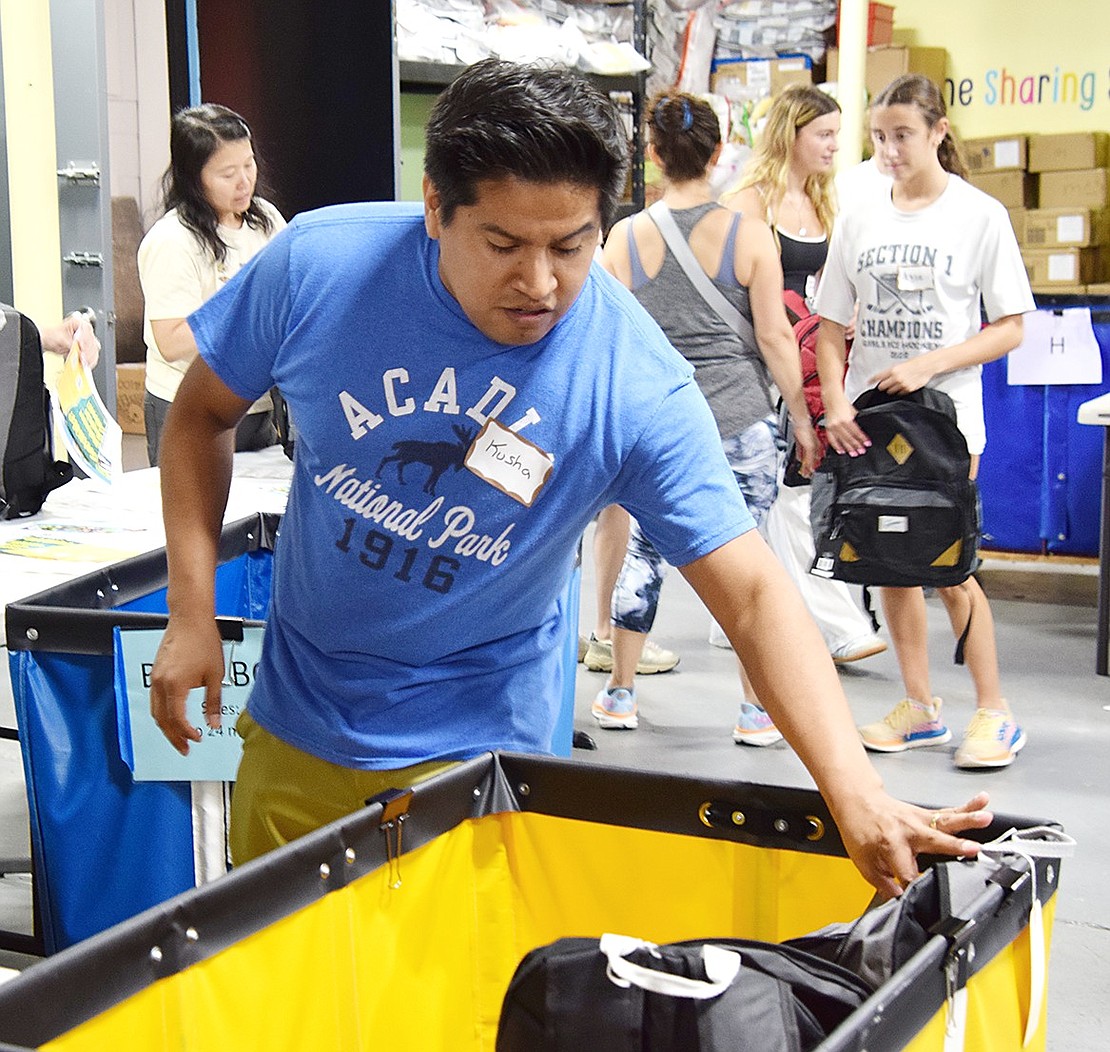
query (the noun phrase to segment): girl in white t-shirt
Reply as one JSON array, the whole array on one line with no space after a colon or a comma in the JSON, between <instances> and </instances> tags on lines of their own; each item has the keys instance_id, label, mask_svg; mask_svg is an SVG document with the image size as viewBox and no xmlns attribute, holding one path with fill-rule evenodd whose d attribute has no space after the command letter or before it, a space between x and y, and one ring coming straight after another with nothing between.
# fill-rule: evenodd
<instances>
[{"instance_id":1,"label":"girl in white t-shirt","mask_svg":"<svg viewBox=\"0 0 1110 1052\"><path fill-rule=\"evenodd\" d=\"M955 403L959 426L967 441L974 478L985 443L981 364L1002 357L1021 342L1023 313L1035 309L1021 256L1004 206L968 184L938 88L926 77L910 74L897 78L873 102L870 114L872 141L893 185L839 216L815 305L822 319L817 354L830 445L839 453L860 455L870 440L855 420L854 399L869 387L902 394L928 386L946 391ZM1025 735L1001 695L993 621L986 597L974 577L958 586L938 589L956 634L968 631L965 651L979 706L954 757L957 767L1006 767L1026 741ZM866 747L890 753L947 742L951 737L929 683L926 605L921 588L882 588L883 607L907 696L882 720L859 729ZM857 299L860 311L845 377L846 331ZM983 309L989 324L980 324Z\"/></svg>"},{"instance_id":2,"label":"girl in white t-shirt","mask_svg":"<svg viewBox=\"0 0 1110 1052\"><path fill-rule=\"evenodd\" d=\"M220 288L286 224L279 212L258 195L258 168L251 132L245 121L233 111L220 105L205 104L178 112L171 122L170 165L161 181L165 213L149 230L138 249L138 270L145 301L144 336L147 348L144 412L148 452L151 465L157 464L161 432L170 403L197 351L186 318ZM269 396L255 403L237 430L236 451L260 449L277 441Z\"/></svg>"}]
</instances>

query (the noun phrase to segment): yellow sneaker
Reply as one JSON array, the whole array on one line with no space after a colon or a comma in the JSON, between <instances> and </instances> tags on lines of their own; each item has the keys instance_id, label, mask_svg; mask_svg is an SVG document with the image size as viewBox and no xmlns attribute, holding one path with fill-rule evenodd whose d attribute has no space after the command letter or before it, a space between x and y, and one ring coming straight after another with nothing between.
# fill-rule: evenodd
<instances>
[{"instance_id":1,"label":"yellow sneaker","mask_svg":"<svg viewBox=\"0 0 1110 1052\"><path fill-rule=\"evenodd\" d=\"M967 769L1004 767L1012 763L1016 755L1026 743L1027 737L1008 708L1002 709L977 709L954 756L954 766Z\"/></svg>"},{"instance_id":2,"label":"yellow sneaker","mask_svg":"<svg viewBox=\"0 0 1110 1052\"><path fill-rule=\"evenodd\" d=\"M880 752L900 752L908 749L943 744L951 740L951 732L940 719L941 698L934 697L929 705L905 697L880 721L860 727L859 732L864 745L869 749Z\"/></svg>"}]
</instances>

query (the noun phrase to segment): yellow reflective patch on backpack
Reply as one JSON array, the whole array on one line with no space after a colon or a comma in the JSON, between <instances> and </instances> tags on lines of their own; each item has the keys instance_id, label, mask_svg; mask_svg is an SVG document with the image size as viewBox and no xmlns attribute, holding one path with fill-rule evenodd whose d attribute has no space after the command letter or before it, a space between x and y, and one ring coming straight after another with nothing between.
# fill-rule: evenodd
<instances>
[{"instance_id":1,"label":"yellow reflective patch on backpack","mask_svg":"<svg viewBox=\"0 0 1110 1052\"><path fill-rule=\"evenodd\" d=\"M934 559L930 565L936 567L945 567L957 565L962 551L962 539L958 539Z\"/></svg>"},{"instance_id":2,"label":"yellow reflective patch on backpack","mask_svg":"<svg viewBox=\"0 0 1110 1052\"><path fill-rule=\"evenodd\" d=\"M848 541L842 543L839 555L840 562L854 562L859 560L859 556L856 550Z\"/></svg>"}]
</instances>

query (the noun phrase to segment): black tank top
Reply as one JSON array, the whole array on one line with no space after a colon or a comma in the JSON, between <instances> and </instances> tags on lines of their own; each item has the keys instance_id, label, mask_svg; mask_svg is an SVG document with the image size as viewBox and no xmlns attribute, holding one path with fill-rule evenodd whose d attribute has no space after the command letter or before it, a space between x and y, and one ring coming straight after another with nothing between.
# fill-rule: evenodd
<instances>
[{"instance_id":1,"label":"black tank top","mask_svg":"<svg viewBox=\"0 0 1110 1052\"><path fill-rule=\"evenodd\" d=\"M804 239L790 235L778 228L777 232L780 244L780 253L784 279L784 287L794 291L804 298L806 294L807 279L818 272L824 264L827 256L828 244L827 237L823 236L819 239Z\"/></svg>"}]
</instances>

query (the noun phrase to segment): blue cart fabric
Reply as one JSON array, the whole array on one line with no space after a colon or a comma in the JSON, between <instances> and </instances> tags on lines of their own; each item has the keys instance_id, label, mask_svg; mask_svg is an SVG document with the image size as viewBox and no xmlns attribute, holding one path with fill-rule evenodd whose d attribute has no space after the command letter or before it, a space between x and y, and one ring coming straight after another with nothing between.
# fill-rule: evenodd
<instances>
[{"instance_id":1,"label":"blue cart fabric","mask_svg":"<svg viewBox=\"0 0 1110 1052\"><path fill-rule=\"evenodd\" d=\"M135 782L119 751L112 634L116 627L163 627L165 622L165 557L162 551L128 560L7 607L11 674L29 804L36 904L45 952L52 953L108 928L195 885L191 790L188 782ZM230 632L243 620L263 621L268 607L276 516L261 516L226 527L217 576L217 611ZM102 606L106 595L118 599L117 606Z\"/></svg>"},{"instance_id":2,"label":"blue cart fabric","mask_svg":"<svg viewBox=\"0 0 1110 1052\"><path fill-rule=\"evenodd\" d=\"M1099 552L1101 472L1104 429L1077 424L1078 407L1084 402L1110 391L1110 313L1093 313L1093 330L1102 355L1104 383L1095 385L1009 386L1006 358L984 365L983 373L984 400L988 437L978 480L983 510L983 547L990 550L1094 556Z\"/></svg>"}]
</instances>

